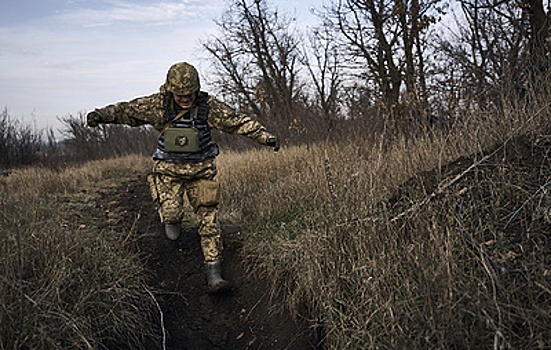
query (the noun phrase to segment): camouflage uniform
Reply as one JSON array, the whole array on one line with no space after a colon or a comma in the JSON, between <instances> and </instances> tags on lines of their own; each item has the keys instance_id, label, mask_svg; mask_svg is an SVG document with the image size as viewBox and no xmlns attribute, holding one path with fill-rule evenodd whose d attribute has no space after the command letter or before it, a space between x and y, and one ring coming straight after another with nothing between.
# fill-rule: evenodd
<instances>
[{"instance_id":1,"label":"camouflage uniform","mask_svg":"<svg viewBox=\"0 0 551 350\"><path fill-rule=\"evenodd\" d=\"M219 190L216 178L217 171L215 160L218 150L215 144L209 145L210 152L199 152L195 158L186 158L188 155L172 154L163 150L161 141L154 155L153 175L148 178L153 198L159 206L159 214L162 222L166 224L180 223L182 219L184 195L188 197L190 203L200 219L199 234L201 238L201 247L206 262L220 260L222 251L221 232L217 219L218 194ZM185 95L196 92L208 106L206 119L207 129L213 128L232 134L243 135L262 144L275 147L276 137L270 133L259 123L247 115L237 112L225 104L203 92L199 92L199 79L194 68L186 63L179 63L172 66L167 75L167 81L160 87L160 91L149 96L137 98L128 102L121 102L98 109L88 114L88 124L93 127L99 123L109 123L124 124L132 126L151 125L161 132L179 111L172 94ZM195 106L183 116L188 116ZM193 74L189 75L190 69Z\"/></svg>"}]
</instances>

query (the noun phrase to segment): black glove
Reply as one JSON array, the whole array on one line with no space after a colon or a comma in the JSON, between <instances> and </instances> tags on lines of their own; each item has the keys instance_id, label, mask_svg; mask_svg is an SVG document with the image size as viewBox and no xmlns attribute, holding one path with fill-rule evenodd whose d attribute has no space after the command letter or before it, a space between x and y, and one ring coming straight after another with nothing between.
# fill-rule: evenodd
<instances>
[{"instance_id":1,"label":"black glove","mask_svg":"<svg viewBox=\"0 0 551 350\"><path fill-rule=\"evenodd\" d=\"M273 148L276 153L280 148L280 144L279 139L275 136L271 136L267 139L266 144L268 146L273 147Z\"/></svg>"},{"instance_id":2,"label":"black glove","mask_svg":"<svg viewBox=\"0 0 551 350\"><path fill-rule=\"evenodd\" d=\"M92 111L87 114L87 125L90 127L97 127L102 121L102 117L100 113L96 111Z\"/></svg>"}]
</instances>

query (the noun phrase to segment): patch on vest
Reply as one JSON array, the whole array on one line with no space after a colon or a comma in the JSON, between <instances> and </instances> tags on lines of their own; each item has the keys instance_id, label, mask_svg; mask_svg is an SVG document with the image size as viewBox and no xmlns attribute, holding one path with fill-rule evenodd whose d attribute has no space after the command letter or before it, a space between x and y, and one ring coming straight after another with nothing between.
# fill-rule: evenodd
<instances>
[{"instance_id":1,"label":"patch on vest","mask_svg":"<svg viewBox=\"0 0 551 350\"><path fill-rule=\"evenodd\" d=\"M189 142L187 136L180 136L176 138L176 144L182 147L186 146Z\"/></svg>"}]
</instances>

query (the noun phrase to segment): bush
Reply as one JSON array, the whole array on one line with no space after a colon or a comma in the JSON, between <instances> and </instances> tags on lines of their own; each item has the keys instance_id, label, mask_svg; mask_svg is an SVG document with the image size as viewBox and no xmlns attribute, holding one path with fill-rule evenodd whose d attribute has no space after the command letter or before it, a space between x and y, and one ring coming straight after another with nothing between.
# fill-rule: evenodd
<instances>
[{"instance_id":1,"label":"bush","mask_svg":"<svg viewBox=\"0 0 551 350\"><path fill-rule=\"evenodd\" d=\"M45 139L43 131L39 131L33 130L29 125L23 125L9 116L6 108L0 115L0 168L8 169L13 167L32 164L37 162L40 158L41 153L48 149L49 143Z\"/></svg>"}]
</instances>

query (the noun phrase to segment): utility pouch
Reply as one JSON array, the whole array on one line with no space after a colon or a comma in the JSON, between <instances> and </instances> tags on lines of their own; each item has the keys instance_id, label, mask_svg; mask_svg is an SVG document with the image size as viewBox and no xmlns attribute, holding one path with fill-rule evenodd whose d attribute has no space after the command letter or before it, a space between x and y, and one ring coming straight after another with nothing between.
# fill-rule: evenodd
<instances>
[{"instance_id":1,"label":"utility pouch","mask_svg":"<svg viewBox=\"0 0 551 350\"><path fill-rule=\"evenodd\" d=\"M198 130L194 127L188 128L180 128L168 127L163 133L165 150L168 152L183 153L193 153L199 151L199 134Z\"/></svg>"},{"instance_id":2,"label":"utility pouch","mask_svg":"<svg viewBox=\"0 0 551 350\"><path fill-rule=\"evenodd\" d=\"M203 179L197 181L196 190L197 188L197 206L215 206L219 204L220 200L220 185L217 179L211 180L207 180Z\"/></svg>"}]
</instances>

